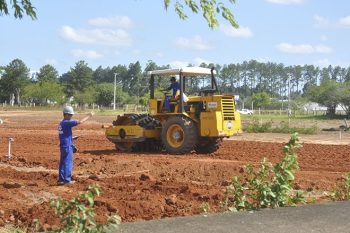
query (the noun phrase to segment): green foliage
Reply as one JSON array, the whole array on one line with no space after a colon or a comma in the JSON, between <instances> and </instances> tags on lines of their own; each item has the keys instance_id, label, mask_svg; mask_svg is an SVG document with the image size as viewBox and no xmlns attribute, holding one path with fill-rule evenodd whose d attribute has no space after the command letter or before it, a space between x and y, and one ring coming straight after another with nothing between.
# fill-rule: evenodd
<instances>
[{"instance_id":1,"label":"green foliage","mask_svg":"<svg viewBox=\"0 0 350 233\"><path fill-rule=\"evenodd\" d=\"M330 197L334 200L342 201L345 200L350 200L350 173L346 173L343 179L343 183L339 184L338 183L336 187L334 190L330 195Z\"/></svg>"},{"instance_id":2,"label":"green foliage","mask_svg":"<svg viewBox=\"0 0 350 233\"><path fill-rule=\"evenodd\" d=\"M72 69L67 73L62 76L61 81L65 86L65 90L67 94L69 97L74 96L74 94L78 92L83 93L93 84L92 77L93 72L92 70L85 61L78 61Z\"/></svg>"},{"instance_id":3,"label":"green foliage","mask_svg":"<svg viewBox=\"0 0 350 233\"><path fill-rule=\"evenodd\" d=\"M189 17L185 12L184 5L186 5L192 12L196 14L201 11L210 28L216 28L220 25L217 19L217 15L221 14L222 17L230 23L233 27L237 28L239 27L231 11L228 6L227 6L222 2L218 2L215 0L200 0L199 2L196 0L176 0L174 7L176 12L180 19L185 20ZM166 9L168 9L171 3L171 0L164 0L164 4ZM234 4L236 0L230 0L229 3Z\"/></svg>"},{"instance_id":4,"label":"green foliage","mask_svg":"<svg viewBox=\"0 0 350 233\"><path fill-rule=\"evenodd\" d=\"M33 20L37 18L36 15L36 8L31 4L30 0L23 0L19 1L15 0L10 0L10 5L7 4L7 0L0 0L0 15L5 14L5 15L9 15L9 9L12 8L14 9L13 15L17 18L21 19L23 16L25 14L31 17Z\"/></svg>"},{"instance_id":5,"label":"green foliage","mask_svg":"<svg viewBox=\"0 0 350 233\"><path fill-rule=\"evenodd\" d=\"M51 202L51 205L60 219L63 227L61 229L50 231L48 232L57 233L64 233L68 232L75 233L96 233L111 232L117 229L121 221L121 219L118 215L114 215L109 217L106 225L97 224L95 220L94 200L95 196L99 196L101 192L99 186L95 185L93 186L89 186L88 190L84 193L82 193L77 197L69 201L59 198Z\"/></svg>"},{"instance_id":6,"label":"green foliage","mask_svg":"<svg viewBox=\"0 0 350 233\"><path fill-rule=\"evenodd\" d=\"M41 83L31 84L29 85L24 88L24 95L23 97L29 102L34 102L34 103L47 105L48 103L49 102L64 103L65 100L64 97L63 87L59 84L56 82L49 81L45 81Z\"/></svg>"},{"instance_id":7,"label":"green foliage","mask_svg":"<svg viewBox=\"0 0 350 233\"><path fill-rule=\"evenodd\" d=\"M265 92L260 92L258 93L253 93L252 98L252 99L254 102L255 108L265 108L271 104L271 98L269 94Z\"/></svg>"},{"instance_id":8,"label":"green foliage","mask_svg":"<svg viewBox=\"0 0 350 233\"><path fill-rule=\"evenodd\" d=\"M285 109L289 83L291 88L289 107L296 112L302 107L306 100L313 100L319 103L324 103L313 98L320 97L329 108L328 115L334 117L336 104L341 104L349 117L350 115L350 68L334 67L330 66L322 69L310 65L285 67L284 65L270 62L262 63L255 60L250 60L242 63L223 65L202 63L200 67L215 67L217 71L217 84L221 93L233 94L241 96L236 106L249 106L253 105L255 110L259 107L263 107L265 111ZM158 66L155 62L149 60L144 71L139 62L103 68L99 66L94 72L84 61L79 61L67 72L62 74L58 81L64 88L65 96L64 100L76 95L80 96L93 86L104 83L114 84L115 73L117 86L122 88L123 92L133 97L129 98L123 94L121 100L117 103L139 103L143 105L147 102L149 89L149 77L145 72L156 69L167 69L169 65ZM27 96L24 90L26 86L37 82L28 77L29 70L21 60L16 59L6 66L0 66L0 103L10 102L20 103L23 96L28 100L37 98L35 97ZM50 81L56 82L58 73L52 65L45 65L39 70L37 78L39 83ZM195 96L203 83L201 79L187 79L186 94ZM110 106L111 100L110 87L107 91L95 90L100 92L99 105ZM169 86L169 79L155 77L155 89L163 89ZM156 97L163 98L163 93L156 93ZM314 86L321 80L321 87ZM319 115L324 112L313 112ZM255 99L251 98L255 92ZM275 114L268 117L275 118ZM335 90L332 86L336 86Z\"/></svg>"},{"instance_id":9,"label":"green foliage","mask_svg":"<svg viewBox=\"0 0 350 233\"><path fill-rule=\"evenodd\" d=\"M24 87L30 83L30 80L28 74L29 74L29 70L23 61L19 59L13 59L15 60L11 61L8 65L4 67L4 73L1 78L0 81L1 90L2 94L6 96L6 99L9 103L10 99L9 96L11 95L15 95L15 102L19 104L21 104L21 98L23 94L22 92Z\"/></svg>"},{"instance_id":10,"label":"green foliage","mask_svg":"<svg viewBox=\"0 0 350 233\"><path fill-rule=\"evenodd\" d=\"M203 202L201 206L202 210L202 211L205 215L209 213L210 207L209 203L207 202Z\"/></svg>"},{"instance_id":11,"label":"green foliage","mask_svg":"<svg viewBox=\"0 0 350 233\"><path fill-rule=\"evenodd\" d=\"M341 103L343 107L346 112L347 115L350 119L350 81L348 81L341 85L339 89L340 93L340 103Z\"/></svg>"},{"instance_id":12,"label":"green foliage","mask_svg":"<svg viewBox=\"0 0 350 233\"><path fill-rule=\"evenodd\" d=\"M90 104L94 103L96 99L96 92L94 88L92 87L88 87L83 91L79 91L75 92L74 97L74 102L78 103L79 105Z\"/></svg>"},{"instance_id":13,"label":"green foliage","mask_svg":"<svg viewBox=\"0 0 350 233\"><path fill-rule=\"evenodd\" d=\"M316 125L312 127L309 128L305 127L290 127L288 123L289 122L281 122L279 126L273 127L272 122L259 123L259 121L255 120L253 122L243 127L243 131L250 133L295 133L297 132L301 134L315 134L319 131Z\"/></svg>"},{"instance_id":14,"label":"green foliage","mask_svg":"<svg viewBox=\"0 0 350 233\"><path fill-rule=\"evenodd\" d=\"M112 102L113 104L114 96L114 84L108 83L101 83L96 86L96 102L98 105L107 106L111 106ZM116 104L123 104L127 98L127 93L124 93L119 85L116 88Z\"/></svg>"},{"instance_id":15,"label":"green foliage","mask_svg":"<svg viewBox=\"0 0 350 233\"><path fill-rule=\"evenodd\" d=\"M290 141L284 146L283 150L285 155L281 162L274 165L268 162L265 157L261 162L258 171L251 165L247 164L244 168L245 174L241 177L237 176L233 177L230 184L226 187L224 200L221 202L221 206L224 210L235 211L250 209L258 209L262 208L286 206L294 205L303 201L303 191L298 191L293 194L292 183L295 178L295 172L299 169L298 165L297 156L295 150L300 147L298 135L297 132L291 136Z\"/></svg>"},{"instance_id":16,"label":"green foliage","mask_svg":"<svg viewBox=\"0 0 350 233\"><path fill-rule=\"evenodd\" d=\"M342 94L340 90L342 85L334 80L326 80L328 81L323 81L320 86L311 86L307 91L307 95L311 101L313 101L327 107L328 111L328 113L331 117L335 115L335 111L337 104L341 103Z\"/></svg>"},{"instance_id":17,"label":"green foliage","mask_svg":"<svg viewBox=\"0 0 350 233\"><path fill-rule=\"evenodd\" d=\"M37 75L38 82L42 83L43 82L58 82L59 75L57 70L51 65L47 64L40 68L40 69Z\"/></svg>"}]
</instances>

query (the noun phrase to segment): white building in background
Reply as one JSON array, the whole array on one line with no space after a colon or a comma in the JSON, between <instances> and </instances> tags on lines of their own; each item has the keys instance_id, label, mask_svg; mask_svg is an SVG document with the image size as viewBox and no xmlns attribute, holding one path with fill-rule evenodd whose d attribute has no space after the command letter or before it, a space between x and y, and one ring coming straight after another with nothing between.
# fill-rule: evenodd
<instances>
[{"instance_id":1,"label":"white building in background","mask_svg":"<svg viewBox=\"0 0 350 233\"><path fill-rule=\"evenodd\" d=\"M327 111L327 107L326 107L314 102L309 102L303 105L302 110L307 111ZM344 111L343 107L340 105L339 104L336 108L336 111Z\"/></svg>"},{"instance_id":2,"label":"white building in background","mask_svg":"<svg viewBox=\"0 0 350 233\"><path fill-rule=\"evenodd\" d=\"M307 111L326 111L327 109L327 107L325 107L317 103L313 102L308 102L307 104L306 102L302 108L302 110Z\"/></svg>"}]
</instances>

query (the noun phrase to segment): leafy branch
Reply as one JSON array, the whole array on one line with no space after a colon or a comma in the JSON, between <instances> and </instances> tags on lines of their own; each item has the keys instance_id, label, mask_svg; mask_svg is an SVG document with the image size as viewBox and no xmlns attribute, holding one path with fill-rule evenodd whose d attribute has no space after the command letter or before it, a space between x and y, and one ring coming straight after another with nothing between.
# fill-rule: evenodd
<instances>
[{"instance_id":1,"label":"leafy branch","mask_svg":"<svg viewBox=\"0 0 350 233\"><path fill-rule=\"evenodd\" d=\"M194 0L176 0L175 5L175 11L181 20L186 20L189 16L185 13L184 6L185 5L195 14L202 12L203 16L207 22L209 27L213 29L218 27L219 23L216 15L220 15L231 24L234 28L240 27L235 19L233 14L229 8L222 2L218 2L215 0L200 0L199 2ZM164 4L166 11L170 6L171 0L164 0ZM234 4L236 0L229 0L229 4Z\"/></svg>"},{"instance_id":2,"label":"leafy branch","mask_svg":"<svg viewBox=\"0 0 350 233\"><path fill-rule=\"evenodd\" d=\"M4 15L3 14L7 15L11 14L9 12L9 8L12 7L14 11L13 13L16 19L17 18L22 19L25 14L29 16L34 20L37 18L36 13L36 8L31 4L30 0L10 0L10 5L8 5L6 0L0 0L0 15Z\"/></svg>"}]
</instances>

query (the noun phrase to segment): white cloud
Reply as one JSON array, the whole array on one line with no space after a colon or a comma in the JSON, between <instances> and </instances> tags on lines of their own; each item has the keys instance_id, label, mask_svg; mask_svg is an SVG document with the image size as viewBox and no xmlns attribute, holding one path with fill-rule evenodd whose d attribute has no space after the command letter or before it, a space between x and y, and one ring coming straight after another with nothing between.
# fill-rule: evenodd
<instances>
[{"instance_id":1,"label":"white cloud","mask_svg":"<svg viewBox=\"0 0 350 233\"><path fill-rule=\"evenodd\" d=\"M206 42L202 39L202 37L197 35L192 38L188 38L180 37L176 39L175 43L178 48L190 49L194 50L198 50L202 51L211 49L212 47Z\"/></svg>"},{"instance_id":2,"label":"white cloud","mask_svg":"<svg viewBox=\"0 0 350 233\"><path fill-rule=\"evenodd\" d=\"M286 53L301 54L323 53L331 53L332 51L333 50L329 47L324 45L315 45L303 44L295 45L287 43L281 43L276 46L278 50L279 50Z\"/></svg>"},{"instance_id":3,"label":"white cloud","mask_svg":"<svg viewBox=\"0 0 350 233\"><path fill-rule=\"evenodd\" d=\"M71 53L74 57L80 58L93 59L98 59L103 57L103 55L95 51L91 50L87 50L75 49L76 50L72 50Z\"/></svg>"},{"instance_id":4,"label":"white cloud","mask_svg":"<svg viewBox=\"0 0 350 233\"><path fill-rule=\"evenodd\" d=\"M341 18L338 20L338 24L342 27L350 27L350 16L346 16L346 17Z\"/></svg>"},{"instance_id":5,"label":"white cloud","mask_svg":"<svg viewBox=\"0 0 350 233\"><path fill-rule=\"evenodd\" d=\"M266 0L267 2L275 4L289 5L296 4L302 4L306 1L304 0Z\"/></svg>"},{"instance_id":6,"label":"white cloud","mask_svg":"<svg viewBox=\"0 0 350 233\"><path fill-rule=\"evenodd\" d=\"M314 18L316 28L317 27L327 27L331 25L330 21L328 21L330 20L326 18L318 15L316 15L312 18Z\"/></svg>"},{"instance_id":7,"label":"white cloud","mask_svg":"<svg viewBox=\"0 0 350 233\"><path fill-rule=\"evenodd\" d=\"M350 28L350 16L346 16L333 21L332 21L327 18L317 15L314 16L315 25L316 27L320 27L341 28Z\"/></svg>"},{"instance_id":8,"label":"white cloud","mask_svg":"<svg viewBox=\"0 0 350 233\"><path fill-rule=\"evenodd\" d=\"M235 38L248 38L253 37L253 34L251 30L247 27L241 27L236 29L229 25L222 25L221 27L220 25L220 30L227 36Z\"/></svg>"},{"instance_id":9,"label":"white cloud","mask_svg":"<svg viewBox=\"0 0 350 233\"><path fill-rule=\"evenodd\" d=\"M61 30L61 35L64 39L75 42L79 43L90 44L97 44L120 47L127 46L131 45L132 41L129 35L125 30L121 29L116 30L100 29L94 29L90 30L82 29L76 29L72 27L68 26L63 26Z\"/></svg>"},{"instance_id":10,"label":"white cloud","mask_svg":"<svg viewBox=\"0 0 350 233\"><path fill-rule=\"evenodd\" d=\"M125 16L116 16L114 17L100 17L92 19L89 20L88 23L90 25L98 27L120 28L128 29L132 27L132 22L129 17Z\"/></svg>"}]
</instances>

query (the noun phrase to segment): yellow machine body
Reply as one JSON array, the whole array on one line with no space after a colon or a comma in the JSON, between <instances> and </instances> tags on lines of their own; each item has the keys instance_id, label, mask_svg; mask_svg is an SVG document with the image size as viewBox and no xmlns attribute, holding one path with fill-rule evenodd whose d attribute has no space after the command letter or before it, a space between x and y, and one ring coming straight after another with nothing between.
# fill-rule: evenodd
<instances>
[{"instance_id":1,"label":"yellow machine body","mask_svg":"<svg viewBox=\"0 0 350 233\"><path fill-rule=\"evenodd\" d=\"M211 96L189 96L189 101L183 105L186 110L183 114L193 120L198 124L199 134L202 137L229 137L242 132L241 125L240 112L235 111L234 96L215 95ZM172 112L162 112L163 100L150 99L149 104L149 115L159 118L162 123L170 117L178 114L176 111ZM197 115L198 107L195 103L203 103L203 108L200 113L198 119Z\"/></svg>"},{"instance_id":2,"label":"yellow machine body","mask_svg":"<svg viewBox=\"0 0 350 233\"><path fill-rule=\"evenodd\" d=\"M151 79L150 83L151 97L149 101L149 107L148 114L129 114L119 115L116 121L113 122L113 126L106 129L106 137L115 144L118 150L125 151L137 150L141 151L145 148L149 148L152 150L165 150L172 154L181 154L188 153L193 150L199 153L211 153L217 150L223 138L230 137L241 132L241 122L240 115L235 108L235 100L233 95L216 95L217 89L213 89L216 84L213 69L187 67L180 70L160 70L151 72ZM168 109L165 109L166 93L164 93L164 98L156 98L154 95L154 75L174 75L178 74L180 78L180 97L176 99L172 98L169 103ZM185 83L185 76L196 75L205 75L211 74L212 85L211 89L201 91L199 95L182 97L184 93L183 83Z\"/></svg>"},{"instance_id":3,"label":"yellow machine body","mask_svg":"<svg viewBox=\"0 0 350 233\"><path fill-rule=\"evenodd\" d=\"M145 129L141 127L138 125L119 125L117 126L111 126L107 128L105 133L107 138L111 141L114 142L135 141L143 141L147 138L159 138L160 136L160 130L158 129ZM121 134L120 132L125 132L125 134Z\"/></svg>"}]
</instances>

